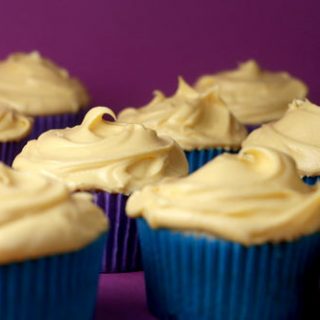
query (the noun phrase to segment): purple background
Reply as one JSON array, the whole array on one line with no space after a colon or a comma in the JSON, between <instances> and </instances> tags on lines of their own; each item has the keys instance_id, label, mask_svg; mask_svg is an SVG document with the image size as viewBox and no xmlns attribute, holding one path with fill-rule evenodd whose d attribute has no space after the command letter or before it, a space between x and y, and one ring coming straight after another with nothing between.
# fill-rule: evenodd
<instances>
[{"instance_id":1,"label":"purple background","mask_svg":"<svg viewBox=\"0 0 320 320\"><path fill-rule=\"evenodd\" d=\"M117 1L99 0L85 0L73 1L69 0L49 1L38 0L22 1L13 0L1 2L0 19L0 57L4 58L10 52L20 50L28 51L37 49L65 67L78 76L87 84L94 100L93 104L107 105L116 109L129 105L138 106L150 100L152 90L161 89L169 94L175 90L177 75L184 75L188 81L194 81L197 76L221 69L234 67L237 62L254 57L266 68L287 70L305 80L311 88L311 98L320 103L320 91L318 87L318 76L320 69L320 31L319 22L320 2L316 0L271 0L262 2L255 0L186 0L182 1L128 0Z\"/></svg>"}]
</instances>

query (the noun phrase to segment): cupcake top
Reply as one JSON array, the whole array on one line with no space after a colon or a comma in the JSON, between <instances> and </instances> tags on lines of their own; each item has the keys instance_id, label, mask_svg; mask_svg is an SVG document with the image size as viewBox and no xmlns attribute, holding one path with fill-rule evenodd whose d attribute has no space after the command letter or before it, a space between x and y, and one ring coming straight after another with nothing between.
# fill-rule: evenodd
<instances>
[{"instance_id":1,"label":"cupcake top","mask_svg":"<svg viewBox=\"0 0 320 320\"><path fill-rule=\"evenodd\" d=\"M202 233L248 245L291 240L320 230L320 189L306 185L302 182L297 173L295 163L289 156L272 149L251 147L243 149L238 155L224 154L216 158L188 177L174 180L161 184L149 186L133 194L127 202L127 212L130 217L144 217L152 228L166 228L191 232Z\"/></svg>"},{"instance_id":2,"label":"cupcake top","mask_svg":"<svg viewBox=\"0 0 320 320\"><path fill-rule=\"evenodd\" d=\"M59 67L51 61L42 57L38 52L27 53L16 53L11 55L6 59L0 62L0 105L6 106L31 116L50 115L66 113L75 113L83 106L87 105L89 101L89 97L86 90L80 81L70 76L66 70Z\"/></svg>"},{"instance_id":3,"label":"cupcake top","mask_svg":"<svg viewBox=\"0 0 320 320\"><path fill-rule=\"evenodd\" d=\"M203 149L214 147L239 147L242 141L247 135L246 129L237 121L219 97L215 90L207 93L199 93L185 83L183 79L179 77L179 85L175 94L171 97L167 97L162 93L158 91L155 92L155 98L147 105L139 109L129 108L122 111L119 115L119 120L132 123L141 123L148 127L157 131L158 133L167 135L173 138L185 150Z\"/></svg>"},{"instance_id":4,"label":"cupcake top","mask_svg":"<svg viewBox=\"0 0 320 320\"><path fill-rule=\"evenodd\" d=\"M94 240L107 229L107 221L102 211L91 202L89 194L71 194L64 185L40 175L17 172L0 163L0 204L1 208L0 223L0 263L3 264L77 250L85 246Z\"/></svg>"},{"instance_id":5,"label":"cupcake top","mask_svg":"<svg viewBox=\"0 0 320 320\"><path fill-rule=\"evenodd\" d=\"M308 91L306 85L301 81L292 77L287 72L272 72L262 70L254 60L250 60L242 64L235 70L221 72L213 75L203 76L199 78L195 85L196 89L202 92L210 89L214 86L218 86L221 97L233 113L242 123L249 124L259 124L278 119L285 113L288 104L294 99L304 98Z\"/></svg>"},{"instance_id":6,"label":"cupcake top","mask_svg":"<svg viewBox=\"0 0 320 320\"><path fill-rule=\"evenodd\" d=\"M29 118L15 111L6 108L0 107L0 142L19 141L26 137L30 132L32 128L32 120Z\"/></svg>"},{"instance_id":7,"label":"cupcake top","mask_svg":"<svg viewBox=\"0 0 320 320\"><path fill-rule=\"evenodd\" d=\"M267 124L253 131L243 143L243 147L250 146L260 146L271 147L288 154L295 159L298 168L301 175L308 176L320 175L320 138L319 134L320 112L320 107L307 101L297 100L290 104L287 112L281 119L275 122Z\"/></svg>"},{"instance_id":8,"label":"cupcake top","mask_svg":"<svg viewBox=\"0 0 320 320\"><path fill-rule=\"evenodd\" d=\"M81 125L70 128L46 131L36 140L29 141L22 151L15 159L13 166L18 169L34 172L40 172L63 181L68 185L71 190L101 190L113 193L123 193L128 194L150 183L158 182L166 177L174 177L186 175L188 171L187 161L182 150L171 138L158 136L156 132L141 125L107 121L103 118L108 115L115 119L115 115L108 107L97 107L90 110L86 115Z\"/></svg>"}]
</instances>

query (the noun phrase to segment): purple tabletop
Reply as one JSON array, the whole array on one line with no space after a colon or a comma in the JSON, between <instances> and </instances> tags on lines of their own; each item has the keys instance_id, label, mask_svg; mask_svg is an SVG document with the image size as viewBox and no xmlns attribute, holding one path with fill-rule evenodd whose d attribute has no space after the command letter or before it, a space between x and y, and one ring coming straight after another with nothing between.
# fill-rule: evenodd
<instances>
[{"instance_id":1,"label":"purple tabletop","mask_svg":"<svg viewBox=\"0 0 320 320\"><path fill-rule=\"evenodd\" d=\"M137 319L142 320L153 320L155 318L149 314L146 305L146 300L143 273L141 272L134 272L132 273L110 274L104 274L100 276L99 290L97 302L96 316L96 320L103 320L107 319L118 320L133 320Z\"/></svg>"}]
</instances>

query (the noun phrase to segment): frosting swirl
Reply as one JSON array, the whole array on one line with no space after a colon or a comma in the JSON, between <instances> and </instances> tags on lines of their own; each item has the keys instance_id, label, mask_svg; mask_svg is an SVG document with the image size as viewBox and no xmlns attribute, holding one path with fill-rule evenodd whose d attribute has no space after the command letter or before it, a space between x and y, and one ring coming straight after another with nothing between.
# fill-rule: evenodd
<instances>
[{"instance_id":1,"label":"frosting swirl","mask_svg":"<svg viewBox=\"0 0 320 320\"><path fill-rule=\"evenodd\" d=\"M127 202L127 212L130 217L138 217L143 216L153 228L167 228L191 232L203 232L207 234L248 245L289 240L318 231L320 227L320 189L311 187L303 183L297 173L294 161L287 155L268 148L245 148L238 155L224 154L216 158L188 177L174 180L166 183L148 186L132 195Z\"/></svg>"},{"instance_id":2,"label":"frosting swirl","mask_svg":"<svg viewBox=\"0 0 320 320\"><path fill-rule=\"evenodd\" d=\"M0 107L0 142L18 141L26 137L30 132L32 128L32 121L31 119L20 114L16 111L5 108Z\"/></svg>"},{"instance_id":3,"label":"frosting swirl","mask_svg":"<svg viewBox=\"0 0 320 320\"><path fill-rule=\"evenodd\" d=\"M296 162L301 175L307 176L320 175L320 138L318 133L320 117L320 107L307 101L297 100L290 104L286 114L278 121L264 125L260 128L253 131L243 143L243 146L261 146L270 147L289 154Z\"/></svg>"},{"instance_id":4,"label":"frosting swirl","mask_svg":"<svg viewBox=\"0 0 320 320\"><path fill-rule=\"evenodd\" d=\"M184 82L183 78L179 78L179 85L175 94L171 97L167 97L162 93L158 91L155 92L155 98L147 105L139 109L129 108L122 111L119 115L119 120L132 123L141 123L146 126L157 131L160 134L168 135L178 142L181 147L186 150L201 149L213 147L239 147L242 141L247 135L246 129L238 122L218 96L216 91L200 94Z\"/></svg>"},{"instance_id":5,"label":"frosting swirl","mask_svg":"<svg viewBox=\"0 0 320 320\"><path fill-rule=\"evenodd\" d=\"M195 85L196 89L202 92L209 90L214 86L218 86L221 97L240 122L247 124L259 124L278 119L285 113L288 104L294 99L304 98L308 91L306 85L301 81L292 77L287 72L272 72L262 70L254 60L250 60L240 65L238 69L200 77Z\"/></svg>"},{"instance_id":6,"label":"frosting swirl","mask_svg":"<svg viewBox=\"0 0 320 320\"><path fill-rule=\"evenodd\" d=\"M29 54L23 53L16 53L9 56L6 60L0 61L0 105L14 109L31 116L60 114L63 113L72 113L77 112L83 106L87 105L89 101L89 97L86 90L79 80L69 76L66 70L59 67L51 61L42 57L38 52L33 52Z\"/></svg>"},{"instance_id":7,"label":"frosting swirl","mask_svg":"<svg viewBox=\"0 0 320 320\"><path fill-rule=\"evenodd\" d=\"M20 261L33 258L77 250L85 246L94 240L107 229L107 221L102 211L91 202L89 194L77 194L71 195L65 186L43 176L28 173L16 172L0 162L0 202L1 206L0 225L0 264Z\"/></svg>"},{"instance_id":8,"label":"frosting swirl","mask_svg":"<svg viewBox=\"0 0 320 320\"><path fill-rule=\"evenodd\" d=\"M22 151L14 161L13 166L18 169L40 172L63 181L73 190L103 190L109 192L127 194L147 184L157 182L166 177L187 175L188 169L187 161L182 151L176 143L168 137L159 137L155 131L148 129L141 125L106 121L103 116L109 115L115 119L115 115L109 108L97 107L90 110L86 115L81 125L60 130L51 130L44 133L36 140L29 141Z\"/></svg>"}]
</instances>

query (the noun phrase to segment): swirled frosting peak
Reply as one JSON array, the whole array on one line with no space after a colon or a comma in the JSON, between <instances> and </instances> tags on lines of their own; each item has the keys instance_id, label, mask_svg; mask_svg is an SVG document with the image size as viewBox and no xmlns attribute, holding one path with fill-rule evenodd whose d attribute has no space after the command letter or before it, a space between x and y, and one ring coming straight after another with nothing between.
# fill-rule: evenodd
<instances>
[{"instance_id":1,"label":"swirled frosting peak","mask_svg":"<svg viewBox=\"0 0 320 320\"><path fill-rule=\"evenodd\" d=\"M26 137L30 132L32 128L32 120L29 118L15 111L6 108L0 107L0 142L18 141Z\"/></svg>"},{"instance_id":2,"label":"swirled frosting peak","mask_svg":"<svg viewBox=\"0 0 320 320\"><path fill-rule=\"evenodd\" d=\"M200 94L191 87L181 78L179 78L179 85L175 94L171 97L167 97L160 91L155 91L155 98L148 105L138 109L130 108L123 110L119 115L119 120L132 123L141 123L148 127L157 131L158 133L168 135L177 141L184 150L203 149L213 147L239 147L242 141L246 136L246 130L234 117L219 97L217 91L213 90L207 93Z\"/></svg>"},{"instance_id":3,"label":"swirled frosting peak","mask_svg":"<svg viewBox=\"0 0 320 320\"><path fill-rule=\"evenodd\" d=\"M38 52L27 53L16 53L11 55L6 59L0 62L0 105L6 106L19 111L25 114L35 116L77 112L83 106L87 105L89 101L89 97L85 88L77 79L70 77L68 72L55 64L51 61L42 57Z\"/></svg>"},{"instance_id":4,"label":"swirled frosting peak","mask_svg":"<svg viewBox=\"0 0 320 320\"><path fill-rule=\"evenodd\" d=\"M29 141L22 151L15 159L13 166L18 169L39 172L62 180L73 190L102 190L114 193L129 193L147 184L157 182L166 177L186 175L188 171L187 161L182 150L171 138L158 136L156 132L139 124L130 124L105 120L104 117L108 116L115 119L115 114L107 107L97 107L90 110L86 115L81 125L60 130L51 130L41 135L37 140Z\"/></svg>"},{"instance_id":5,"label":"swirled frosting peak","mask_svg":"<svg viewBox=\"0 0 320 320\"><path fill-rule=\"evenodd\" d=\"M297 173L295 163L291 157L272 149L262 148L245 148L237 155L225 154L216 158L188 177L174 180L164 183L146 187L140 191L135 192L129 199L127 203L127 212L130 217L144 217L152 228L166 228L191 232L202 233L248 245L290 240L312 233L320 229L320 189L308 186L302 182Z\"/></svg>"},{"instance_id":6,"label":"swirled frosting peak","mask_svg":"<svg viewBox=\"0 0 320 320\"><path fill-rule=\"evenodd\" d=\"M243 146L262 146L271 147L288 154L295 159L301 175L308 176L320 175L320 138L319 134L320 112L320 107L306 100L296 100L290 104L286 114L280 120L265 125L253 131L243 143Z\"/></svg>"},{"instance_id":7,"label":"swirled frosting peak","mask_svg":"<svg viewBox=\"0 0 320 320\"><path fill-rule=\"evenodd\" d=\"M0 163L0 204L1 208L0 223L0 260L1 264L72 251L82 248L94 240L107 229L107 221L102 211L91 202L90 194L71 194L64 185L40 175L18 172Z\"/></svg>"},{"instance_id":8,"label":"swirled frosting peak","mask_svg":"<svg viewBox=\"0 0 320 320\"><path fill-rule=\"evenodd\" d=\"M278 119L285 113L288 104L294 99L300 99L305 97L308 91L306 85L301 81L292 77L287 72L276 72L264 71L253 59L239 65L239 69L221 72L213 75L208 75L200 77L194 87L200 92L205 92L215 86L219 87L221 97L233 113L242 123L249 124L259 124Z\"/></svg>"}]
</instances>

